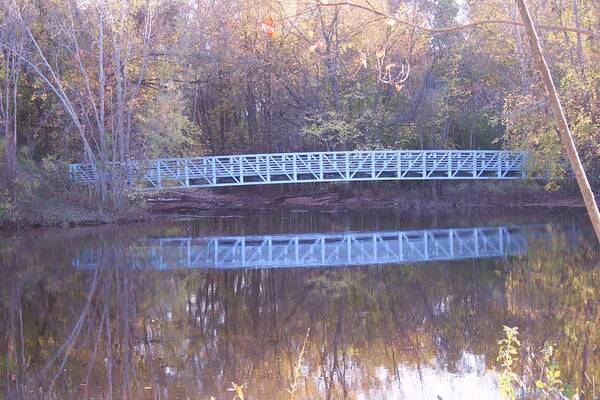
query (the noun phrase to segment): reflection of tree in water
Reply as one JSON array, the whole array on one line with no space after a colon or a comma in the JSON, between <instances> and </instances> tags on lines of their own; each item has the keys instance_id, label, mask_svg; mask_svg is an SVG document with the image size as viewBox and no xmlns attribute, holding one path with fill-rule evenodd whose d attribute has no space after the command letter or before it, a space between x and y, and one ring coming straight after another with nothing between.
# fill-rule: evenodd
<instances>
[{"instance_id":1,"label":"reflection of tree in water","mask_svg":"<svg viewBox=\"0 0 600 400\"><path fill-rule=\"evenodd\" d=\"M562 373L561 380L581 390L581 399L593 399L593 391L600 381L600 279L600 260L597 247L581 246L576 253L566 246L567 240L561 235L556 235L552 243L542 246L531 242L525 260L517 260L509 265L506 286L508 305L513 318L513 324L521 327L521 336L526 340L522 347L528 348L537 353L543 346L544 341L557 344L558 358Z\"/></svg>"},{"instance_id":2,"label":"reflection of tree in water","mask_svg":"<svg viewBox=\"0 0 600 400\"><path fill-rule=\"evenodd\" d=\"M394 390L399 393L413 385L422 385L432 368L442 375L449 373L465 374L465 354L480 355L489 368L498 352L496 343L502 323L512 322L524 327L523 335L537 348L547 338L560 338L560 363L567 375L564 380L580 384L584 372L598 383L598 360L590 356L598 351L597 273L591 260L598 259L591 251L567 253L558 241L550 250L531 252L526 260L515 260L505 275L500 261L445 263L396 267L368 267L322 270L138 271L115 268L76 272L68 269L42 270L33 258L26 266L8 255L10 279L4 278L1 329L9 335L2 341L3 370L7 371L3 390L15 397L37 397L37 387L58 397L205 398L212 394L230 398L230 382L245 383L248 398L274 398L289 397L286 391L308 328L311 336L304 357L298 398L356 398L359 392L378 398ZM106 250L104 264L114 265L126 255ZM406 366L415 372L407 382Z\"/></svg>"}]
</instances>

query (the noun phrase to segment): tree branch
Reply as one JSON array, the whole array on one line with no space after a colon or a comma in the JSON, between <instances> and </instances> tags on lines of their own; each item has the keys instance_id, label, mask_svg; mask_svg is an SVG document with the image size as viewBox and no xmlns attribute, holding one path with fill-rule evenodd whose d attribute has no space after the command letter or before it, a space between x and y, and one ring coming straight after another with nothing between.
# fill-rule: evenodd
<instances>
[{"instance_id":1,"label":"tree branch","mask_svg":"<svg viewBox=\"0 0 600 400\"><path fill-rule=\"evenodd\" d=\"M422 26L386 13L377 9L352 2L344 1L333 3L324 3L318 0L316 4L320 7L332 7L347 6L364 10L379 16L385 17L407 26L430 33L442 33L455 32L474 28L485 25L502 25L525 26L523 22L500 19L495 19L475 21L470 23L437 28ZM600 39L600 32L572 27L568 27L557 25L540 24L542 25L535 25L537 29L565 32L571 32L589 36L596 39Z\"/></svg>"}]
</instances>

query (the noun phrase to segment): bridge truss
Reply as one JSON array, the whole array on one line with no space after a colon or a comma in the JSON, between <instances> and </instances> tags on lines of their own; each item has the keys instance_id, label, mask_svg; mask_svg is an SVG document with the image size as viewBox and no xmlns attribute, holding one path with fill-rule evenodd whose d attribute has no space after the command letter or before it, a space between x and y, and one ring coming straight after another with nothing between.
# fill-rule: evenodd
<instances>
[{"instance_id":1,"label":"bridge truss","mask_svg":"<svg viewBox=\"0 0 600 400\"><path fill-rule=\"evenodd\" d=\"M510 179L522 179L525 175L526 153L507 151L409 150L391 151L360 151L291 153L239 155L184 158L168 158L131 162L124 166L110 165L106 173L117 170L131 186L139 190L152 190L287 183L393 180ZM70 178L76 182L93 186L98 174L91 164L70 164Z\"/></svg>"}]
</instances>

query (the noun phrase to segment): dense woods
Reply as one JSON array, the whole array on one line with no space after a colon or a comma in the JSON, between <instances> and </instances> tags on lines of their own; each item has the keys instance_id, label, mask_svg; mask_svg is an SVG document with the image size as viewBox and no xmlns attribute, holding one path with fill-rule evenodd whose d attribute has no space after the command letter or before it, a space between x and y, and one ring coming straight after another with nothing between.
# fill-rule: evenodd
<instances>
[{"instance_id":1,"label":"dense woods","mask_svg":"<svg viewBox=\"0 0 600 400\"><path fill-rule=\"evenodd\" d=\"M529 46L514 2L437 0L336 2L330 1L169 0L97 1L53 0L2 0L0 42L2 47L1 108L4 154L2 166L8 190L19 183L19 163L31 163L55 170L64 162L86 161L97 165L99 175L118 174L108 163L148 157L281 151L388 148L393 149L467 149L516 148L534 151L536 172L552 176L549 187L557 187L568 168L539 78L532 65ZM600 5L590 0L535 0L527 2L539 29L543 46L584 163L595 185L600 167L600 51ZM100 178L99 191L105 199L122 193L120 185ZM430 29L474 23L469 29Z\"/></svg>"}]
</instances>

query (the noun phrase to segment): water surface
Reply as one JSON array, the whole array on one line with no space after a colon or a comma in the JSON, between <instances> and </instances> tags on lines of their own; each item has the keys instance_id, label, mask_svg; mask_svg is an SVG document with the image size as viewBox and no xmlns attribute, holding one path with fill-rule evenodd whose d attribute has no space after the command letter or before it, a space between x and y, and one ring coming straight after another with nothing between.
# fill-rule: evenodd
<instances>
[{"instance_id":1,"label":"water surface","mask_svg":"<svg viewBox=\"0 0 600 400\"><path fill-rule=\"evenodd\" d=\"M243 386L246 399L314 398L383 399L500 399L494 370L503 325L519 326L524 347L536 353L546 340L555 343L563 380L589 394L600 381L599 333L600 253L584 213L573 209L531 209L523 211L470 211L435 214L401 213L390 211L331 213L266 211L119 226L31 232L1 239L0 249L2 298L0 328L3 333L0 388L6 398L35 398L232 399L232 382Z\"/></svg>"}]
</instances>

